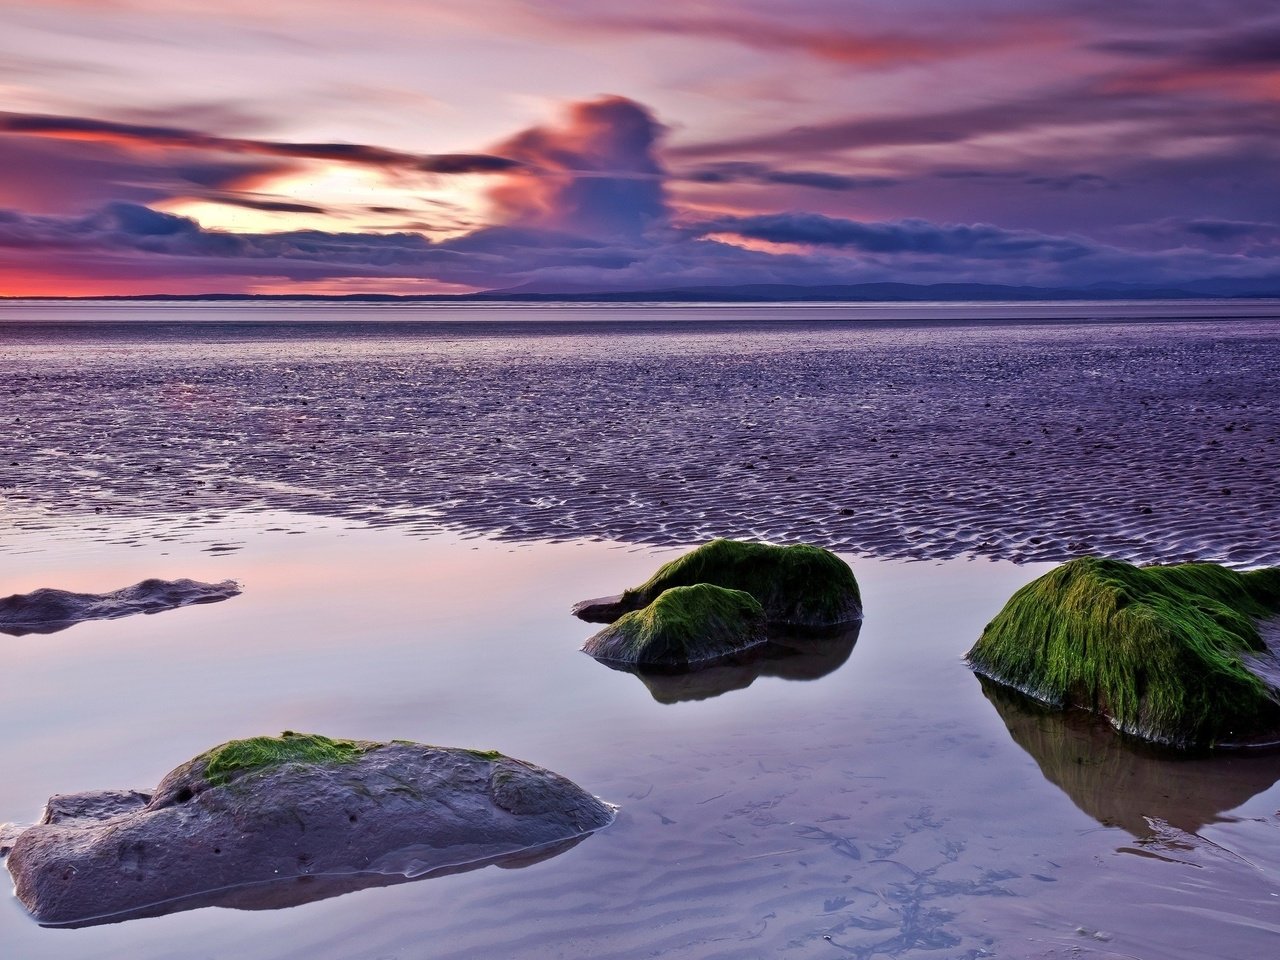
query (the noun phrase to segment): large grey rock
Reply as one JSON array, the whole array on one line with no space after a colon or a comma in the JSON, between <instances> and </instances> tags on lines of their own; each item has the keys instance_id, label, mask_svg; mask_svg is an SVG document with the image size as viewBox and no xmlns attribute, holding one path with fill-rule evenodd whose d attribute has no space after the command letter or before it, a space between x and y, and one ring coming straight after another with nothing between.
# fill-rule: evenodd
<instances>
[{"instance_id":1,"label":"large grey rock","mask_svg":"<svg viewBox=\"0 0 1280 960\"><path fill-rule=\"evenodd\" d=\"M148 579L135 585L105 594L90 594L47 588L0 598L0 632L17 636L54 633L87 620L114 619L138 613L152 614L188 605L221 601L241 593L238 583L230 580L213 584L184 579L172 581Z\"/></svg>"},{"instance_id":2,"label":"large grey rock","mask_svg":"<svg viewBox=\"0 0 1280 960\"><path fill-rule=\"evenodd\" d=\"M350 748L350 760L338 762L273 762L243 770L212 766L217 749L170 772L152 795L121 791L52 798L43 821L18 835L7 861L18 898L41 924L83 926L211 904L249 908L284 906L359 889L495 863L518 865L551 855L613 821L614 809L553 772L502 755L400 742L324 741ZM290 745L287 737L263 742Z\"/></svg>"}]
</instances>

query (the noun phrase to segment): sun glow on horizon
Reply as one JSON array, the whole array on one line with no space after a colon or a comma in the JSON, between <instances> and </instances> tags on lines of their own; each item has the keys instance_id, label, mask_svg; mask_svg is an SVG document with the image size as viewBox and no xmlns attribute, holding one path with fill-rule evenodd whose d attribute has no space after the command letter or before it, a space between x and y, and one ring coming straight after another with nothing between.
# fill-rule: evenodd
<instances>
[{"instance_id":1,"label":"sun glow on horizon","mask_svg":"<svg viewBox=\"0 0 1280 960\"><path fill-rule=\"evenodd\" d=\"M294 171L254 182L255 191L237 191L237 197L178 197L153 204L155 209L193 219L205 229L238 233L263 234L306 230L379 233L415 232L437 241L469 233L477 227L486 204L484 193L492 178L476 175L407 174L403 172L341 163L311 162Z\"/></svg>"}]
</instances>

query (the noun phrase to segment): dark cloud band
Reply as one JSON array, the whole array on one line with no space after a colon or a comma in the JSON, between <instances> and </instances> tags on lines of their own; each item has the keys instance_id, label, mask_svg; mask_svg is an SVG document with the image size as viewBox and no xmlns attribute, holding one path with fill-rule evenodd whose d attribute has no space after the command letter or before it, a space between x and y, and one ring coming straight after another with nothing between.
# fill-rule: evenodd
<instances>
[{"instance_id":1,"label":"dark cloud band","mask_svg":"<svg viewBox=\"0 0 1280 960\"><path fill-rule=\"evenodd\" d=\"M30 136L106 142L171 149L182 149L288 158L325 160L362 165L405 169L437 174L500 173L520 166L519 160L487 154L456 154L422 155L361 144L335 143L293 143L243 138L223 137L183 128L124 123L88 118L6 113L0 115L0 132Z\"/></svg>"}]
</instances>

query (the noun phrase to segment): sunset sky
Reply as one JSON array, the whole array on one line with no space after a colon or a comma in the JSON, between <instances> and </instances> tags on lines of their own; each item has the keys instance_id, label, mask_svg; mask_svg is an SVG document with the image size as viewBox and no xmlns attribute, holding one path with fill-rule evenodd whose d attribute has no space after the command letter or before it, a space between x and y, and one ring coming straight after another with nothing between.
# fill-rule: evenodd
<instances>
[{"instance_id":1,"label":"sunset sky","mask_svg":"<svg viewBox=\"0 0 1280 960\"><path fill-rule=\"evenodd\" d=\"M0 294L463 292L476 290L607 291L718 284L972 281L1079 287L1102 282L1173 286L1196 279L1280 280L1280 5L1274 0L787 0L557 0L271 0L0 0Z\"/></svg>"}]
</instances>

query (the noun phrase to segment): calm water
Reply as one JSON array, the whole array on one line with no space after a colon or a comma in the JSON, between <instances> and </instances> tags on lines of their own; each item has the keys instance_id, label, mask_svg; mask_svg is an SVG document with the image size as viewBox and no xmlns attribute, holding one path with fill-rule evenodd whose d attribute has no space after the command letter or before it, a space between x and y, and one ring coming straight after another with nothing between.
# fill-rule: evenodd
<instances>
[{"instance_id":1,"label":"calm water","mask_svg":"<svg viewBox=\"0 0 1280 960\"><path fill-rule=\"evenodd\" d=\"M1280 756L1180 761L1132 748L1081 719L1041 713L984 689L960 658L1007 596L1049 566L987 559L910 562L847 554L862 585L868 616L854 646L828 656L722 671L696 687L655 685L601 666L576 650L592 628L567 615L570 603L642 580L673 548L589 539L589 524L530 540L475 524L433 525L424 504L380 503L373 517L325 516L325 483L283 492L307 508L168 498L165 486L135 477L129 509L91 511L120 501L127 483L104 477L111 498L73 503L43 493L56 485L24 465L21 491L5 486L0 511L0 594L41 587L106 591L151 576L241 580L244 594L222 603L0 641L5 656L0 714L0 820L32 820L50 793L116 787L151 788L169 768L224 739L287 729L498 749L557 770L622 808L617 823L558 857L520 870L484 870L359 892L282 911L210 908L82 930L41 930L12 898L0 906L0 941L5 959L198 958L341 960L538 958L1033 957L1249 958L1270 955L1280 929ZM143 336L73 347L29 332L0 343L0 360L61 389L67 424L81 424L101 398L69 387L87 366L146 366L150 395L169 357L185 383L200 353L184 333L170 349ZM160 456L148 435L118 433L108 466L115 471ZM377 493L367 458L349 459L339 444L326 458L348 467L353 486ZM368 348L380 368L414 352L397 338ZM277 334L257 335L270 365L292 349ZM725 341L706 333L696 358L743 343L740 330ZM105 403L114 416L135 416L122 388ZM41 463L103 471L102 463L69 457ZM1170 348L1174 354L1203 338L1191 330ZM477 351L470 339L430 351ZM226 367L226 347L215 348L211 366ZM1229 328L1212 342L1235 342Z\"/></svg>"},{"instance_id":2,"label":"calm water","mask_svg":"<svg viewBox=\"0 0 1280 960\"><path fill-rule=\"evenodd\" d=\"M668 553L583 542L518 546L486 540L426 539L292 514L210 523L210 538L246 540L239 552L211 555L197 544L87 543L82 530L59 527L12 542L0 565L6 587L110 588L156 573L243 580L244 595L220 604L73 628L51 636L6 637L0 811L30 819L53 791L153 785L168 768L224 739L289 728L374 739L401 738L499 749L560 771L623 808L617 824L560 857L522 870L488 870L358 893L283 911L202 910L81 930L41 930L11 900L0 912L6 956L29 958L173 957L326 958L449 957L773 957L830 949L854 956L1043 956L1070 949L1144 957L1253 957L1272 939L1280 863L1280 758L1182 763L1148 757L1086 727L989 699L959 658L1006 596L1044 568L980 561L933 565L853 559L867 602L867 621L847 661L813 680L725 675L722 696L662 703L635 677L606 669L576 650L591 628L566 615L570 602L637 581Z\"/></svg>"}]
</instances>

